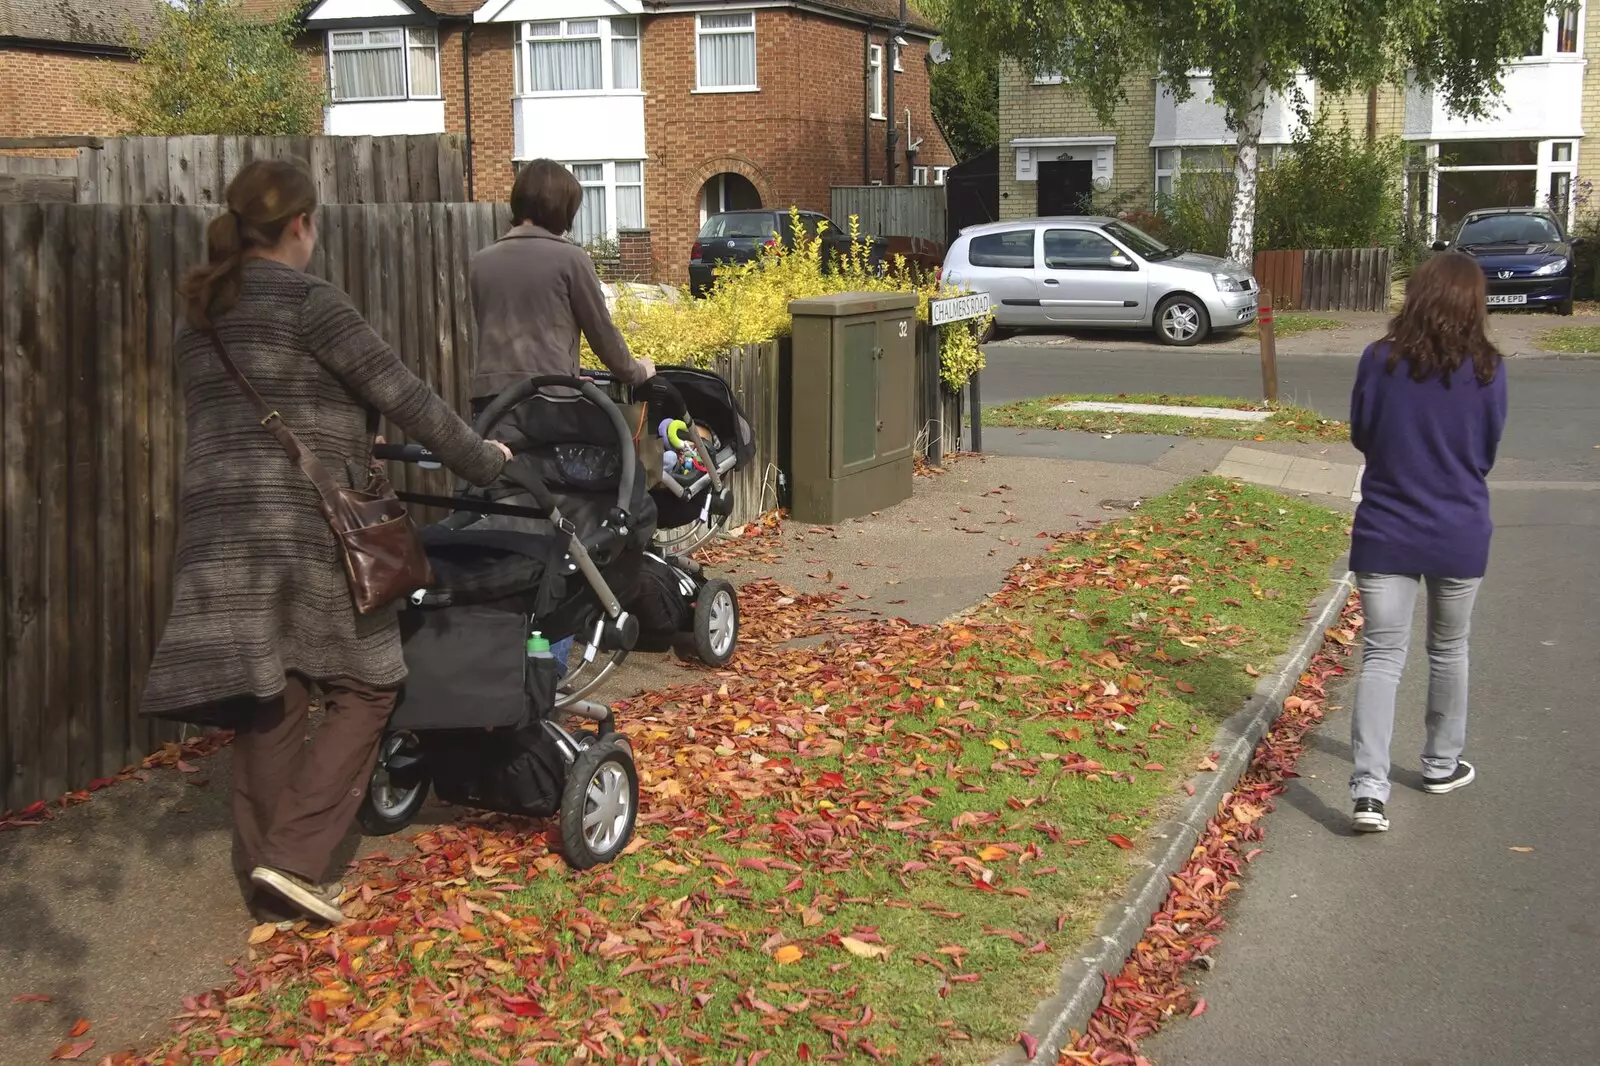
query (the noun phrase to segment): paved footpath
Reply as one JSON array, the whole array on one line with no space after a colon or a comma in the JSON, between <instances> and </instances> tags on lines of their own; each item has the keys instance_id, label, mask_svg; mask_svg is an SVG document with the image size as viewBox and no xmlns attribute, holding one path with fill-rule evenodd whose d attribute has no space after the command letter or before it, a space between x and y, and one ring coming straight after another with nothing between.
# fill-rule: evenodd
<instances>
[{"instance_id":1,"label":"paved footpath","mask_svg":"<svg viewBox=\"0 0 1600 1066\"><path fill-rule=\"evenodd\" d=\"M1253 865L1228 919L1213 971L1196 982L1209 1007L1199 1019L1177 1021L1142 1049L1154 1066L1583 1066L1600 1062L1600 790L1600 716L1595 713L1600 592L1600 362L1518 360L1512 365L1510 420L1492 495L1497 528L1490 569L1475 612L1468 758L1478 767L1478 782L1448 797L1423 795L1418 766L1426 675L1420 614L1397 720L1390 833L1358 838L1349 832L1349 678L1299 767L1301 772L1266 823L1265 853ZM1252 370L1239 357L1056 353L1053 365L1039 352L995 346L985 393L1011 397L1066 392L1200 391L1181 384L1203 378L1206 392L1249 396ZM1233 445L1140 438L1089 441L1068 433L1054 448L996 432L993 447L1061 455L1087 448L1162 467L1229 450ZM1324 414L1343 418L1353 354L1289 360L1288 372L1316 394ZM1324 459L1351 461L1336 449Z\"/></svg>"}]
</instances>

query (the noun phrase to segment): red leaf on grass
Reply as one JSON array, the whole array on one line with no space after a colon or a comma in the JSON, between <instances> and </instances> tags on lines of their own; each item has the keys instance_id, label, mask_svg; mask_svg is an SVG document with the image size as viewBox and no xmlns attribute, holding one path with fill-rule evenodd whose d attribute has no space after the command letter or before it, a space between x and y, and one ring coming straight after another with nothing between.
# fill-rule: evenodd
<instances>
[{"instance_id":1,"label":"red leaf on grass","mask_svg":"<svg viewBox=\"0 0 1600 1066\"><path fill-rule=\"evenodd\" d=\"M1110 834L1106 838L1109 842L1122 849L1131 849L1135 846L1132 841L1122 834Z\"/></svg>"},{"instance_id":2,"label":"red leaf on grass","mask_svg":"<svg viewBox=\"0 0 1600 1066\"><path fill-rule=\"evenodd\" d=\"M1036 1057L1038 1050L1038 1040L1034 1037L1027 1033L1019 1033L1018 1037L1027 1059L1031 1061Z\"/></svg>"},{"instance_id":3,"label":"red leaf on grass","mask_svg":"<svg viewBox=\"0 0 1600 1066\"><path fill-rule=\"evenodd\" d=\"M1187 694L1191 694L1196 692L1195 686L1183 680L1176 680L1173 685L1180 691Z\"/></svg>"}]
</instances>

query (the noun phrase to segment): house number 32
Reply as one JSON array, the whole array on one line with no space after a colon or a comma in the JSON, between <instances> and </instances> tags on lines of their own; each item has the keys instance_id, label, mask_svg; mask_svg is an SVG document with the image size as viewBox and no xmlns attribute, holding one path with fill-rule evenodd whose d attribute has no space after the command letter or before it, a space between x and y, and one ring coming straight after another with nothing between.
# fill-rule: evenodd
<instances>
[{"instance_id":1,"label":"house number 32","mask_svg":"<svg viewBox=\"0 0 1600 1066\"><path fill-rule=\"evenodd\" d=\"M899 331L899 337L903 338L908 337L908 329L909 323L903 320L898 323Z\"/></svg>"}]
</instances>

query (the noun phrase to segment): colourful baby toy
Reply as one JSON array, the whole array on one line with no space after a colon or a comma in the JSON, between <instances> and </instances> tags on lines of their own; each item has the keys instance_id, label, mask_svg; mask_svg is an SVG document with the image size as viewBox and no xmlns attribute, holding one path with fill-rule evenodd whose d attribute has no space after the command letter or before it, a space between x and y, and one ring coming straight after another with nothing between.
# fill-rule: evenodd
<instances>
[{"instance_id":1,"label":"colourful baby toy","mask_svg":"<svg viewBox=\"0 0 1600 1066\"><path fill-rule=\"evenodd\" d=\"M667 418L658 425L658 433L665 448L663 457L664 469L680 477L691 477L697 472L705 469L698 456L697 443L686 435L689 427L684 420Z\"/></svg>"}]
</instances>

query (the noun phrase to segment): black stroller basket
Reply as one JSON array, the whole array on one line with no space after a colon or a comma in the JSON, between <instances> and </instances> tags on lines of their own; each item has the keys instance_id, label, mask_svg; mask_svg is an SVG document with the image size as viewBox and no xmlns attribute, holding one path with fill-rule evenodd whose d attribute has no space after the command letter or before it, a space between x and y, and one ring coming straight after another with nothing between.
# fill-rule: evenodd
<instances>
[{"instance_id":1,"label":"black stroller basket","mask_svg":"<svg viewBox=\"0 0 1600 1066\"><path fill-rule=\"evenodd\" d=\"M637 814L638 784L631 750L608 707L584 699L641 641L691 643L703 662L720 667L733 655L738 635L737 593L726 582L705 579L697 565L653 552L654 505L639 475L632 428L617 407L592 381L550 375L522 382L503 393L475 420L480 435L505 442L513 453L497 485L486 489L459 488L453 497L400 492L405 502L448 508L450 516L421 532L436 577L433 586L413 593L401 620L409 676L381 743L378 764L358 818L369 833L393 833L413 820L430 788L448 802L533 817L559 815L563 855L579 869L614 858L626 846ZM375 457L437 466L437 458L419 445L382 445L374 449ZM553 646L568 638L587 643L563 685ZM570 731L562 723L570 715L598 726ZM578 681L592 666L599 672L586 682Z\"/></svg>"}]
</instances>

